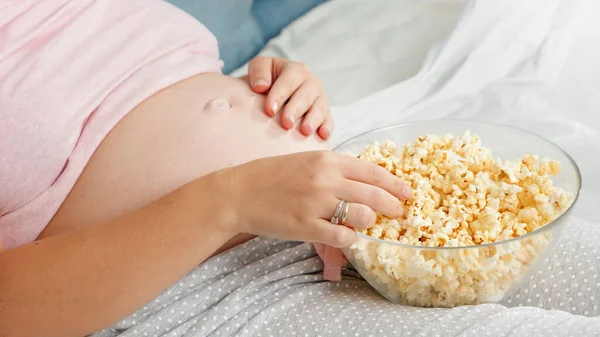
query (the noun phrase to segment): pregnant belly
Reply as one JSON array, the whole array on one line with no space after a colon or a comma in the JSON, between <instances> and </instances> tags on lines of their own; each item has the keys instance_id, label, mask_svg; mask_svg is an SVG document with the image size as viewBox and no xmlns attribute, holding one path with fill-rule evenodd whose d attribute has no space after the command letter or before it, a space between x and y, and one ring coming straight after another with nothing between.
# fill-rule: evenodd
<instances>
[{"instance_id":1,"label":"pregnant belly","mask_svg":"<svg viewBox=\"0 0 600 337\"><path fill-rule=\"evenodd\" d=\"M264 96L253 93L244 81L217 74L201 74L172 86L152 96L129 113L106 137L97 150L69 195L40 238L56 235L107 220L138 208L170 192L188 182L213 171L263 157L303 151L328 149L328 145L314 136L306 137L296 130L286 131L282 129L278 118L270 119L264 112ZM242 234L226 245L221 251L252 236Z\"/></svg>"}]
</instances>

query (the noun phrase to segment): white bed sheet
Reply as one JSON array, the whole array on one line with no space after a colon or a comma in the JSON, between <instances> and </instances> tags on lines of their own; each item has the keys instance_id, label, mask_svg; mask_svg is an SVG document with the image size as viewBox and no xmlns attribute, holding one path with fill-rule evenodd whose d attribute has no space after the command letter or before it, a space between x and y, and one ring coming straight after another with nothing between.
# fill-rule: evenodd
<instances>
[{"instance_id":1,"label":"white bed sheet","mask_svg":"<svg viewBox=\"0 0 600 337\"><path fill-rule=\"evenodd\" d=\"M286 57L306 62L322 80L331 98L336 125L334 141L339 142L359 133L373 128L404 121L443 118L473 119L498 122L521 127L550 139L570 153L583 171L583 193L575 212L580 218L600 224L600 90L600 2L592 0L482 0L475 2L452 0L421 1L417 0L333 0L315 9L287 28L264 49L260 54ZM244 72L244 67L233 73L238 75Z\"/></svg>"}]
</instances>

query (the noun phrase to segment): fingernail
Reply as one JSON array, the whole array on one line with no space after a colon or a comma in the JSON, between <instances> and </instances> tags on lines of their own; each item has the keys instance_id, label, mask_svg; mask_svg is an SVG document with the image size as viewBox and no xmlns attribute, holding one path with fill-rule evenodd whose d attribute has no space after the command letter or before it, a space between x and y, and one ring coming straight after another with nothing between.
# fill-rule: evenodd
<instances>
[{"instance_id":1,"label":"fingernail","mask_svg":"<svg viewBox=\"0 0 600 337\"><path fill-rule=\"evenodd\" d=\"M271 106L272 109L274 114L276 114L278 111L279 106L278 106L277 102L273 102Z\"/></svg>"},{"instance_id":2,"label":"fingernail","mask_svg":"<svg viewBox=\"0 0 600 337\"><path fill-rule=\"evenodd\" d=\"M260 79L258 80L253 83L253 87L255 88L261 86L268 86L268 82L267 81L263 79Z\"/></svg>"},{"instance_id":3,"label":"fingernail","mask_svg":"<svg viewBox=\"0 0 600 337\"><path fill-rule=\"evenodd\" d=\"M289 120L290 128L294 127L296 123L295 117L293 115L289 115L287 118Z\"/></svg>"},{"instance_id":4,"label":"fingernail","mask_svg":"<svg viewBox=\"0 0 600 337\"><path fill-rule=\"evenodd\" d=\"M403 186L402 190L401 195L403 198L407 199L412 197L413 190L408 186Z\"/></svg>"},{"instance_id":5,"label":"fingernail","mask_svg":"<svg viewBox=\"0 0 600 337\"><path fill-rule=\"evenodd\" d=\"M304 125L305 133L310 134L314 133L313 132L313 128L311 124L309 123L307 123Z\"/></svg>"}]
</instances>

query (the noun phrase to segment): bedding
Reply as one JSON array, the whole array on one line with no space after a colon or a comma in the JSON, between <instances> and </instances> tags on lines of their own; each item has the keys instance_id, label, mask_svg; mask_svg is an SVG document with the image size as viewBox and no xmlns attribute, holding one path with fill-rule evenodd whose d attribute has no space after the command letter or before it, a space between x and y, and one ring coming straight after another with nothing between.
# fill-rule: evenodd
<instances>
[{"instance_id":1,"label":"bedding","mask_svg":"<svg viewBox=\"0 0 600 337\"><path fill-rule=\"evenodd\" d=\"M592 254L600 237L600 227L581 222L573 225L554 253L564 259L552 257L543 263L542 269L528 280L521 290L510 296L503 303L459 307L451 309L427 309L404 306L386 301L352 270L345 271L341 282L326 282L322 276L322 263L311 244L285 241L259 237L208 260L147 305L111 327L95 334L91 337L179 336L366 336L600 336L600 316L598 305L599 287L598 270L592 275L587 275L590 264L600 265L600 254ZM580 248L590 252L585 255L578 252ZM593 235L580 236L582 231ZM570 268L563 265L567 258Z\"/></svg>"},{"instance_id":2,"label":"bedding","mask_svg":"<svg viewBox=\"0 0 600 337\"><path fill-rule=\"evenodd\" d=\"M349 267L341 282L325 282L322 276L322 264L311 245L260 237L212 258L132 315L93 336L510 336L600 336L600 216L597 211L600 199L600 180L597 175L600 164L600 96L595 93L600 87L600 21L600 3L586 0L427 1L405 0L334 0L321 5L286 29L263 50L264 55L284 56L305 61L322 79L332 95L333 111L337 123L334 141L340 142L358 133L387 124L419 119L454 118L493 121L521 127L549 138L572 155L582 170L584 190L567 232L536 273L501 303L445 309L425 309L392 304L379 295ZM233 72L237 75L244 73L243 68Z\"/></svg>"}]
</instances>

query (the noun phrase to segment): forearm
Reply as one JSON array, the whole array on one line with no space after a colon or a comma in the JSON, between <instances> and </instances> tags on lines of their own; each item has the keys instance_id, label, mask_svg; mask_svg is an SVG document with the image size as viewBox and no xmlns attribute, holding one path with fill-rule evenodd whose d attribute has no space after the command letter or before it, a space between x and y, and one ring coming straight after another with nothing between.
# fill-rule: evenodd
<instances>
[{"instance_id":1,"label":"forearm","mask_svg":"<svg viewBox=\"0 0 600 337\"><path fill-rule=\"evenodd\" d=\"M77 231L35 242L0 254L0 330L3 336L82 336L107 326L126 316L149 301L204 260L232 237L218 225L227 220L217 206L215 198L190 196L190 192L184 187L141 209L108 222Z\"/></svg>"}]
</instances>

